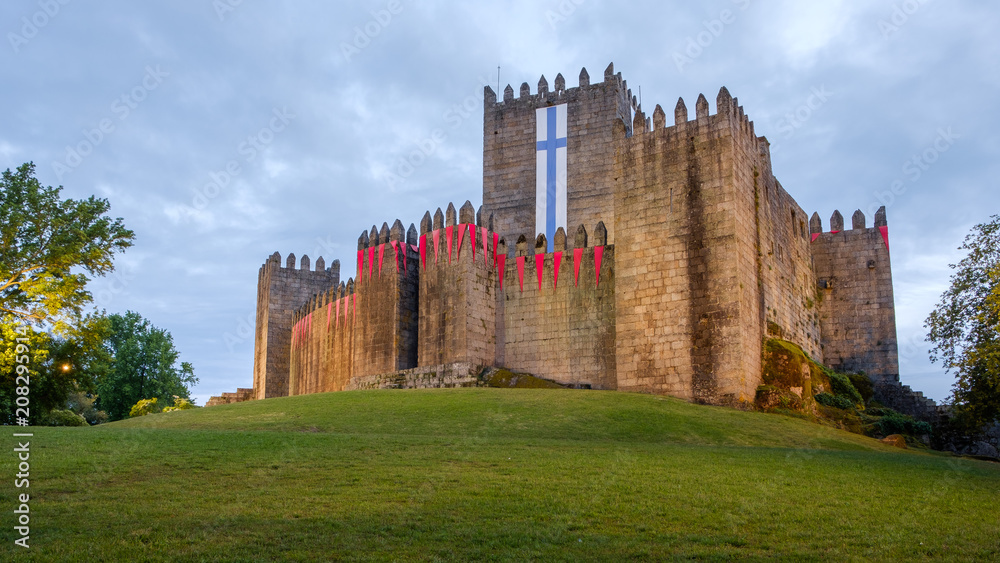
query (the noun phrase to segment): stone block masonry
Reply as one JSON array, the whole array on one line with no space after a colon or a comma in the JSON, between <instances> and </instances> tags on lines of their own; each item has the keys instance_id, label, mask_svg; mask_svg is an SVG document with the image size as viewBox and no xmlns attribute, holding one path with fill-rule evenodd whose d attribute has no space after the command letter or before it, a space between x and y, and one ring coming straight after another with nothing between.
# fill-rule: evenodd
<instances>
[{"instance_id":1,"label":"stone block masonry","mask_svg":"<svg viewBox=\"0 0 1000 563\"><path fill-rule=\"evenodd\" d=\"M359 279L339 282L339 262L329 269L294 268L294 256L283 269L276 253L260 273L253 394L255 398L362 388L475 386L477 369L508 368L571 386L667 394L702 403L749 406L762 379L762 344L769 336L790 340L816 359L840 370L868 372L885 400L926 410L926 400L899 385L894 308L884 209L869 229L859 211L847 231L838 211L827 233L815 213L811 220L773 175L768 143L725 87L716 95L714 114L705 95L698 96L691 115L683 98L676 101L672 124L659 104L649 117L611 64L596 84L584 68L573 88L558 74L551 89L543 76L534 95L525 82L516 97L508 85L500 100L490 87L484 89L483 207L476 211L470 202L429 213L405 232L400 221L364 232L358 242ZM548 140L557 161L538 143L540 109L559 106L555 140ZM551 205L566 217L566 226L548 227L552 240L535 231L541 209L549 219ZM565 159L565 200L552 200L552 188L561 198L563 163Z\"/></svg>"}]
</instances>

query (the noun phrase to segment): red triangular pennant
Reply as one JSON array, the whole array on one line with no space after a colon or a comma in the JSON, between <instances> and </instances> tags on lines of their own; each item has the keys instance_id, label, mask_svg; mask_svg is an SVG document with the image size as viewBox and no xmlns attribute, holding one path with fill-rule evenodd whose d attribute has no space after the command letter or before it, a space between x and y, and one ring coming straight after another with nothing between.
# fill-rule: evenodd
<instances>
[{"instance_id":1,"label":"red triangular pennant","mask_svg":"<svg viewBox=\"0 0 1000 563\"><path fill-rule=\"evenodd\" d=\"M364 250L360 250L359 249L357 259L358 257L357 277L359 281L362 277L363 267L363 262Z\"/></svg>"},{"instance_id":2,"label":"red triangular pennant","mask_svg":"<svg viewBox=\"0 0 1000 563\"><path fill-rule=\"evenodd\" d=\"M583 250L582 248L575 248L574 251L574 285L578 287L578 282Z\"/></svg>"},{"instance_id":3,"label":"red triangular pennant","mask_svg":"<svg viewBox=\"0 0 1000 563\"><path fill-rule=\"evenodd\" d=\"M560 265L563 253L560 251L554 252L554 285L553 283L554 290L557 286Z\"/></svg>"},{"instance_id":4,"label":"red triangular pennant","mask_svg":"<svg viewBox=\"0 0 1000 563\"><path fill-rule=\"evenodd\" d=\"M458 237L456 253L456 260L460 258L460 253L464 236L466 229L466 225L462 224L457 225Z\"/></svg>"},{"instance_id":5,"label":"red triangular pennant","mask_svg":"<svg viewBox=\"0 0 1000 563\"><path fill-rule=\"evenodd\" d=\"M888 228L887 226L880 226L878 228L881 234L885 244L888 253L889 249Z\"/></svg>"},{"instance_id":6,"label":"red triangular pennant","mask_svg":"<svg viewBox=\"0 0 1000 563\"><path fill-rule=\"evenodd\" d=\"M374 267L374 257L375 247L370 247L368 253L368 261L369 279L371 279L373 275Z\"/></svg>"},{"instance_id":7,"label":"red triangular pennant","mask_svg":"<svg viewBox=\"0 0 1000 563\"><path fill-rule=\"evenodd\" d=\"M497 255L497 251L499 239L499 234L494 232L493 237L493 248L494 262L496 259Z\"/></svg>"},{"instance_id":8,"label":"red triangular pennant","mask_svg":"<svg viewBox=\"0 0 1000 563\"><path fill-rule=\"evenodd\" d=\"M384 250L385 244L380 244L378 248L378 270L379 278L381 278L381 273L383 265Z\"/></svg>"},{"instance_id":9,"label":"red triangular pennant","mask_svg":"<svg viewBox=\"0 0 1000 563\"><path fill-rule=\"evenodd\" d=\"M500 289L503 290L503 284L505 269L505 263L506 255L500 255L495 257L495 259L499 275Z\"/></svg>"},{"instance_id":10,"label":"red triangular pennant","mask_svg":"<svg viewBox=\"0 0 1000 563\"><path fill-rule=\"evenodd\" d=\"M595 286L599 286L599 278L604 247L602 246L598 246L594 248L595 272Z\"/></svg>"},{"instance_id":11,"label":"red triangular pennant","mask_svg":"<svg viewBox=\"0 0 1000 563\"><path fill-rule=\"evenodd\" d=\"M545 254L536 254L535 257L537 278L538 280L538 287L541 291L543 273Z\"/></svg>"},{"instance_id":12,"label":"red triangular pennant","mask_svg":"<svg viewBox=\"0 0 1000 563\"><path fill-rule=\"evenodd\" d=\"M473 262L475 259L476 241L475 234L476 236L475 225L471 224L468 225L470 241L470 246L472 255Z\"/></svg>"},{"instance_id":13,"label":"red triangular pennant","mask_svg":"<svg viewBox=\"0 0 1000 563\"><path fill-rule=\"evenodd\" d=\"M400 264L399 257L401 244L396 241L389 241L394 251L396 267L396 272L399 273L400 269Z\"/></svg>"},{"instance_id":14,"label":"red triangular pennant","mask_svg":"<svg viewBox=\"0 0 1000 563\"><path fill-rule=\"evenodd\" d=\"M419 255L420 262L424 270L426 268L426 233L420 236L418 243Z\"/></svg>"},{"instance_id":15,"label":"red triangular pennant","mask_svg":"<svg viewBox=\"0 0 1000 563\"><path fill-rule=\"evenodd\" d=\"M515 258L518 272L519 284L520 289L523 293L523 280L524 274L525 256L519 256Z\"/></svg>"},{"instance_id":16,"label":"red triangular pennant","mask_svg":"<svg viewBox=\"0 0 1000 563\"><path fill-rule=\"evenodd\" d=\"M453 226L449 226L445 229L448 259L450 265L452 258L452 251L453 233L454 229Z\"/></svg>"},{"instance_id":17,"label":"red triangular pennant","mask_svg":"<svg viewBox=\"0 0 1000 563\"><path fill-rule=\"evenodd\" d=\"M815 241L820 235L820 233L812 233L811 236L811 242L815 242Z\"/></svg>"},{"instance_id":18,"label":"red triangular pennant","mask_svg":"<svg viewBox=\"0 0 1000 563\"><path fill-rule=\"evenodd\" d=\"M482 251L484 259L484 264L488 266L488 251L487 246L488 242L487 237L487 227L480 227L480 238L482 242Z\"/></svg>"}]
</instances>

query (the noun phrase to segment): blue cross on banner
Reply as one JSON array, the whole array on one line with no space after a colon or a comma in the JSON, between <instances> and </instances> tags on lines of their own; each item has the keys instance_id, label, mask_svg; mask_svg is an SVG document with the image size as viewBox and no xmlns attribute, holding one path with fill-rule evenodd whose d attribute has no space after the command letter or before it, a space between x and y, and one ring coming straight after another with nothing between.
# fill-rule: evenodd
<instances>
[{"instance_id":1,"label":"blue cross on banner","mask_svg":"<svg viewBox=\"0 0 1000 563\"><path fill-rule=\"evenodd\" d=\"M554 235L559 226L566 230L567 216L567 104L536 109L537 134L536 141L536 233L545 233L547 242L547 253L554 249Z\"/></svg>"}]
</instances>

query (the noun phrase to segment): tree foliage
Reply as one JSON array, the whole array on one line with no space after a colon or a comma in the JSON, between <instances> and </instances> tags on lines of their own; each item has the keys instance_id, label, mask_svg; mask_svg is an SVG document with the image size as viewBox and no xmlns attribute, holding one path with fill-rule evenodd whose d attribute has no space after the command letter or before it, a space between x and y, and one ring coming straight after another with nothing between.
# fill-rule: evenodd
<instances>
[{"instance_id":1,"label":"tree foliage","mask_svg":"<svg viewBox=\"0 0 1000 563\"><path fill-rule=\"evenodd\" d=\"M970 430L974 431L1000 419L1000 215L994 215L989 222L975 226L959 249L967 251L967 255L960 263L949 265L954 271L949 289L943 294L940 302L926 320L925 327L929 329L928 339L933 343L930 360L941 364L956 375L952 399L957 420Z\"/></svg>"},{"instance_id":2,"label":"tree foliage","mask_svg":"<svg viewBox=\"0 0 1000 563\"><path fill-rule=\"evenodd\" d=\"M153 325L136 312L128 311L124 315L116 314L109 316L109 334L105 341L105 348L112 360L104 375L97 381L98 405L109 414L110 420L118 420L128 417L132 406L142 399L161 399L163 404L172 402L174 396L189 398L189 390L198 380L190 363L184 361L177 365L179 354L175 348L170 333Z\"/></svg>"},{"instance_id":3,"label":"tree foliage","mask_svg":"<svg viewBox=\"0 0 1000 563\"><path fill-rule=\"evenodd\" d=\"M43 187L34 176L34 163L22 164L14 173L8 168L0 178L0 312L34 324L48 323L57 333L63 333L74 325L92 298L86 287L90 276L102 276L113 270L113 255L131 246L135 233L125 228L122 218L112 219L104 215L111 209L107 200L92 196L83 200L61 199L61 188Z\"/></svg>"}]
</instances>

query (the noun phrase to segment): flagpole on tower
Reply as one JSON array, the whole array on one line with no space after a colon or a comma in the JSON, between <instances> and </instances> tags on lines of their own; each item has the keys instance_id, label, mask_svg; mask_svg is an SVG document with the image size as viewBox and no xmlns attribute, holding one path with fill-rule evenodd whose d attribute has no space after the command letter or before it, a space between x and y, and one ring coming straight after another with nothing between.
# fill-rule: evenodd
<instances>
[{"instance_id":1,"label":"flagpole on tower","mask_svg":"<svg viewBox=\"0 0 1000 563\"><path fill-rule=\"evenodd\" d=\"M498 64L498 72L497 89L498 94L500 91L500 70L501 68Z\"/></svg>"}]
</instances>

